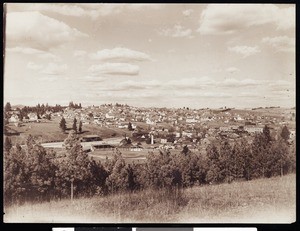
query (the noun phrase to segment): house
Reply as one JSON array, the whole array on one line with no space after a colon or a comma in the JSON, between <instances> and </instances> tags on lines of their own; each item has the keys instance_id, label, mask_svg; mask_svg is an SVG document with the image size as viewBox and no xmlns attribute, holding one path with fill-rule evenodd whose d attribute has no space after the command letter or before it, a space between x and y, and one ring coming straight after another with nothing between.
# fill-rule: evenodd
<instances>
[{"instance_id":1,"label":"house","mask_svg":"<svg viewBox=\"0 0 300 231\"><path fill-rule=\"evenodd\" d=\"M199 121L197 120L193 117L187 117L186 119L186 123L196 123Z\"/></svg>"},{"instance_id":2,"label":"house","mask_svg":"<svg viewBox=\"0 0 300 231\"><path fill-rule=\"evenodd\" d=\"M165 144L167 143L167 139L163 138L162 137L160 143Z\"/></svg>"},{"instance_id":3,"label":"house","mask_svg":"<svg viewBox=\"0 0 300 231\"><path fill-rule=\"evenodd\" d=\"M38 122L38 118L37 114L34 113L30 113L28 114L29 122Z\"/></svg>"},{"instance_id":4,"label":"house","mask_svg":"<svg viewBox=\"0 0 300 231\"><path fill-rule=\"evenodd\" d=\"M290 130L290 134L289 137L290 139L294 139L296 135L296 131L294 130Z\"/></svg>"},{"instance_id":5,"label":"house","mask_svg":"<svg viewBox=\"0 0 300 231\"><path fill-rule=\"evenodd\" d=\"M143 149L144 148L138 145L137 145L135 146L130 147L130 151L142 151Z\"/></svg>"},{"instance_id":6,"label":"house","mask_svg":"<svg viewBox=\"0 0 300 231\"><path fill-rule=\"evenodd\" d=\"M18 115L14 114L9 118L9 122L14 123L16 123L20 121Z\"/></svg>"},{"instance_id":7,"label":"house","mask_svg":"<svg viewBox=\"0 0 300 231\"><path fill-rule=\"evenodd\" d=\"M218 129L222 132L228 132L232 129L229 127L221 127Z\"/></svg>"},{"instance_id":8,"label":"house","mask_svg":"<svg viewBox=\"0 0 300 231\"><path fill-rule=\"evenodd\" d=\"M244 129L246 131L249 133L253 134L254 133L262 133L263 132L263 128L261 127L249 126L245 126Z\"/></svg>"},{"instance_id":9,"label":"house","mask_svg":"<svg viewBox=\"0 0 300 231\"><path fill-rule=\"evenodd\" d=\"M148 118L146 118L146 124L153 125L156 123Z\"/></svg>"}]
</instances>

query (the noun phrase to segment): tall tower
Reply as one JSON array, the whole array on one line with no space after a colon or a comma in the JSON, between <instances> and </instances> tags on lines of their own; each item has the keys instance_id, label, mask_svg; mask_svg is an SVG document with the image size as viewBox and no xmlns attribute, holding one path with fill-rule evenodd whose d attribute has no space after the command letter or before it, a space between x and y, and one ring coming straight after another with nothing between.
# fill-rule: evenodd
<instances>
[{"instance_id":1,"label":"tall tower","mask_svg":"<svg viewBox=\"0 0 300 231\"><path fill-rule=\"evenodd\" d=\"M151 143L153 146L154 142L154 137L152 133L151 135Z\"/></svg>"}]
</instances>

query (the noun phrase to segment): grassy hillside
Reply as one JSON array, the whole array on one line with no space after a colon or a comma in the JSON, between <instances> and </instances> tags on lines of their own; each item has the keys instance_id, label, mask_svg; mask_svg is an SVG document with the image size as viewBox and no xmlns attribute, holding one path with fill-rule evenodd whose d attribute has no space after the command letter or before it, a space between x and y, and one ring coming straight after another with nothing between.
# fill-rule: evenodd
<instances>
[{"instance_id":1,"label":"grassy hillside","mask_svg":"<svg viewBox=\"0 0 300 231\"><path fill-rule=\"evenodd\" d=\"M139 222L146 223L150 222L169 223L203 223L223 222L260 223L290 223L295 221L296 205L296 184L295 175L288 175L281 178L262 179L245 182L235 182L230 184L212 185L187 189L182 192L173 192L171 195L164 192L153 191L149 190L130 194L123 194L105 197L82 198L76 199L72 202L69 200L55 201L39 204L27 204L20 206L16 206L4 209L5 214L4 219L5 222L59 222L66 223L70 222L75 223L111 223L115 222L126 223L132 223Z\"/></svg>"},{"instance_id":2,"label":"grassy hillside","mask_svg":"<svg viewBox=\"0 0 300 231\"><path fill-rule=\"evenodd\" d=\"M39 123L22 123L21 127L17 127L12 124L8 125L9 131L13 131L14 135L9 136L14 145L17 141L18 144L24 144L29 134L39 138L41 142L60 141L64 140L68 135L68 130L65 134L60 130L59 126L60 118L55 118L50 121L43 120ZM123 137L125 133L129 136L130 132L128 129L111 128L101 127L97 125L93 124L83 125L83 133L78 136L81 136L95 134L99 135L103 139L107 138L116 137ZM71 130L73 121L67 119L67 128ZM78 122L77 125L78 127Z\"/></svg>"}]
</instances>

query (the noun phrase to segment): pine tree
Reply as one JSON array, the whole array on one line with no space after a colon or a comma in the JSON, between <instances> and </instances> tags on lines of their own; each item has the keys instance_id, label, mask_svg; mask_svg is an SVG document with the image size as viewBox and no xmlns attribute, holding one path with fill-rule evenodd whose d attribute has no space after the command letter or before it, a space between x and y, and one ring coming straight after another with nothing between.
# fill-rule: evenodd
<instances>
[{"instance_id":1,"label":"pine tree","mask_svg":"<svg viewBox=\"0 0 300 231\"><path fill-rule=\"evenodd\" d=\"M74 117L72 129L77 133L77 119L75 118Z\"/></svg>"},{"instance_id":2,"label":"pine tree","mask_svg":"<svg viewBox=\"0 0 300 231\"><path fill-rule=\"evenodd\" d=\"M133 128L131 122L129 122L128 125L128 129L129 131L133 131Z\"/></svg>"},{"instance_id":3,"label":"pine tree","mask_svg":"<svg viewBox=\"0 0 300 231\"><path fill-rule=\"evenodd\" d=\"M282 129L281 134L280 134L283 140L284 139L286 142L289 138L290 134L289 128L288 130L287 126L284 126Z\"/></svg>"},{"instance_id":4,"label":"pine tree","mask_svg":"<svg viewBox=\"0 0 300 231\"><path fill-rule=\"evenodd\" d=\"M66 125L66 121L64 117L63 116L60 122L59 126L63 132L65 132L67 128Z\"/></svg>"},{"instance_id":5,"label":"pine tree","mask_svg":"<svg viewBox=\"0 0 300 231\"><path fill-rule=\"evenodd\" d=\"M79 133L82 133L82 121L80 121L79 124L79 128L78 129Z\"/></svg>"},{"instance_id":6,"label":"pine tree","mask_svg":"<svg viewBox=\"0 0 300 231\"><path fill-rule=\"evenodd\" d=\"M6 136L5 138L4 149L6 152L9 152L12 147L12 143L9 137Z\"/></svg>"},{"instance_id":7,"label":"pine tree","mask_svg":"<svg viewBox=\"0 0 300 231\"><path fill-rule=\"evenodd\" d=\"M11 111L12 107L11 109L11 105L10 102L7 102L5 106L5 112L7 112Z\"/></svg>"}]
</instances>

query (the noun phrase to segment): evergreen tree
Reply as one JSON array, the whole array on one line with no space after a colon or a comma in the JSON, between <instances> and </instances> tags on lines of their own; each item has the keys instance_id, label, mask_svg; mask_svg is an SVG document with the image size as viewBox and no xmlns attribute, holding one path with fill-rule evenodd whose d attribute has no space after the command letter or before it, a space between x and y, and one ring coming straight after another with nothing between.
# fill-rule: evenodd
<instances>
[{"instance_id":1,"label":"evergreen tree","mask_svg":"<svg viewBox=\"0 0 300 231\"><path fill-rule=\"evenodd\" d=\"M187 146L186 144L183 148L182 152L181 153L185 155L187 155L190 151L188 147Z\"/></svg>"},{"instance_id":2,"label":"evergreen tree","mask_svg":"<svg viewBox=\"0 0 300 231\"><path fill-rule=\"evenodd\" d=\"M8 112L12 110L10 102L7 102L5 106L5 112Z\"/></svg>"},{"instance_id":3,"label":"evergreen tree","mask_svg":"<svg viewBox=\"0 0 300 231\"><path fill-rule=\"evenodd\" d=\"M82 133L82 121L80 121L79 124L79 128L78 129L79 133Z\"/></svg>"},{"instance_id":4,"label":"evergreen tree","mask_svg":"<svg viewBox=\"0 0 300 231\"><path fill-rule=\"evenodd\" d=\"M270 142L271 140L270 128L266 125L265 125L263 129L263 133L266 140L266 142Z\"/></svg>"},{"instance_id":5,"label":"evergreen tree","mask_svg":"<svg viewBox=\"0 0 300 231\"><path fill-rule=\"evenodd\" d=\"M60 129L64 132L65 132L67 128L66 123L66 121L64 117L62 117L62 118L59 125Z\"/></svg>"},{"instance_id":6,"label":"evergreen tree","mask_svg":"<svg viewBox=\"0 0 300 231\"><path fill-rule=\"evenodd\" d=\"M223 178L221 174L221 168L220 157L219 152L215 144L210 144L207 148L206 153L207 151L207 163L208 169L206 177L206 181L212 183L217 183L223 180Z\"/></svg>"},{"instance_id":7,"label":"evergreen tree","mask_svg":"<svg viewBox=\"0 0 300 231\"><path fill-rule=\"evenodd\" d=\"M130 121L128 124L128 129L129 131L133 131L134 130Z\"/></svg>"},{"instance_id":8,"label":"evergreen tree","mask_svg":"<svg viewBox=\"0 0 300 231\"><path fill-rule=\"evenodd\" d=\"M77 119L75 118L74 117L72 129L77 133Z\"/></svg>"},{"instance_id":9,"label":"evergreen tree","mask_svg":"<svg viewBox=\"0 0 300 231\"><path fill-rule=\"evenodd\" d=\"M282 140L283 138L286 142L289 138L290 134L289 128L288 130L287 126L284 126L282 129L281 134L280 133Z\"/></svg>"},{"instance_id":10,"label":"evergreen tree","mask_svg":"<svg viewBox=\"0 0 300 231\"><path fill-rule=\"evenodd\" d=\"M12 147L12 143L9 137L6 136L5 139L4 146L4 150L7 152L9 152Z\"/></svg>"},{"instance_id":11,"label":"evergreen tree","mask_svg":"<svg viewBox=\"0 0 300 231\"><path fill-rule=\"evenodd\" d=\"M63 190L62 192L65 196L69 193L73 191L76 196L85 195L91 192L91 187L95 187L91 183L92 178L91 171L91 162L88 157L87 153L83 152L82 147L78 138L74 130L71 130L68 136L65 140L63 145L66 151L66 156L61 159L58 165L59 168L57 172L56 183L57 187Z\"/></svg>"}]
</instances>

